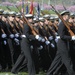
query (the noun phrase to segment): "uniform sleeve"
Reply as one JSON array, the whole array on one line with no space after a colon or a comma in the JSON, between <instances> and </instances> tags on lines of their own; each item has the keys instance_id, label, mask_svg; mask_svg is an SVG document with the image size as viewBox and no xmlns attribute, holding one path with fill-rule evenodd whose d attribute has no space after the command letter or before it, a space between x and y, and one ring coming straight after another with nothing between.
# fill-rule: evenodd
<instances>
[{"instance_id":1,"label":"uniform sleeve","mask_svg":"<svg viewBox=\"0 0 75 75\"><path fill-rule=\"evenodd\" d=\"M31 30L29 26L28 25L24 25L24 29L23 34L27 35L26 36L26 38L33 40L35 40L35 37L32 33L31 35Z\"/></svg>"},{"instance_id":2,"label":"uniform sleeve","mask_svg":"<svg viewBox=\"0 0 75 75\"><path fill-rule=\"evenodd\" d=\"M67 34L70 32L67 32L67 29L63 23L62 22L59 24L58 33L59 35L62 40L71 40L71 36Z\"/></svg>"}]
</instances>

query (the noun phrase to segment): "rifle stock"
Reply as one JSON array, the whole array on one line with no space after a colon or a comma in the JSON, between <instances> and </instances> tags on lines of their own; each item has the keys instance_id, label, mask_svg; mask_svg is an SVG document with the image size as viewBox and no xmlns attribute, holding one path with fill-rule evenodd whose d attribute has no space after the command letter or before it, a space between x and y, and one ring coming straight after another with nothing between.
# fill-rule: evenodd
<instances>
[{"instance_id":1,"label":"rifle stock","mask_svg":"<svg viewBox=\"0 0 75 75\"><path fill-rule=\"evenodd\" d=\"M20 34L22 34L22 32L21 31L15 18L13 19L15 20L13 20L15 24L15 25L17 28Z\"/></svg>"},{"instance_id":2,"label":"rifle stock","mask_svg":"<svg viewBox=\"0 0 75 75\"><path fill-rule=\"evenodd\" d=\"M58 28L56 24L53 24L56 29L57 31L58 29Z\"/></svg>"},{"instance_id":3,"label":"rifle stock","mask_svg":"<svg viewBox=\"0 0 75 75\"><path fill-rule=\"evenodd\" d=\"M60 14L58 13L54 7L54 6L51 5L51 7L52 7L54 11L58 16L64 24L68 30L71 36L74 36L75 35L72 31L69 26L70 23L65 21L64 20Z\"/></svg>"},{"instance_id":4,"label":"rifle stock","mask_svg":"<svg viewBox=\"0 0 75 75\"><path fill-rule=\"evenodd\" d=\"M19 20L19 24L22 29L23 29L23 26Z\"/></svg>"},{"instance_id":5,"label":"rifle stock","mask_svg":"<svg viewBox=\"0 0 75 75\"><path fill-rule=\"evenodd\" d=\"M4 30L1 28L2 33L5 34Z\"/></svg>"},{"instance_id":6,"label":"rifle stock","mask_svg":"<svg viewBox=\"0 0 75 75\"><path fill-rule=\"evenodd\" d=\"M1 25L0 27L1 31L4 35L5 33L5 31L3 29Z\"/></svg>"}]
</instances>

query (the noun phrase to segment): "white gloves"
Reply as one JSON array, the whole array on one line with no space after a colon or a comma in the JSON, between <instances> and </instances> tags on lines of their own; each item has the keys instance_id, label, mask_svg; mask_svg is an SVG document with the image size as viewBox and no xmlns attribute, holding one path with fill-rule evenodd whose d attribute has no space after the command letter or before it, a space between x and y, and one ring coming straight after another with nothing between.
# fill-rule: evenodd
<instances>
[{"instance_id":1,"label":"white gloves","mask_svg":"<svg viewBox=\"0 0 75 75\"><path fill-rule=\"evenodd\" d=\"M60 39L60 36L56 36L57 39Z\"/></svg>"},{"instance_id":2,"label":"white gloves","mask_svg":"<svg viewBox=\"0 0 75 75\"><path fill-rule=\"evenodd\" d=\"M75 40L75 36L72 36L72 40Z\"/></svg>"},{"instance_id":3,"label":"white gloves","mask_svg":"<svg viewBox=\"0 0 75 75\"><path fill-rule=\"evenodd\" d=\"M37 35L34 37L38 40L39 39L39 35Z\"/></svg>"},{"instance_id":4,"label":"white gloves","mask_svg":"<svg viewBox=\"0 0 75 75\"><path fill-rule=\"evenodd\" d=\"M0 37L5 38L8 36L6 34L1 34L3 35Z\"/></svg>"},{"instance_id":5,"label":"white gloves","mask_svg":"<svg viewBox=\"0 0 75 75\"><path fill-rule=\"evenodd\" d=\"M26 38L26 35L21 35L21 39L22 37L25 38Z\"/></svg>"},{"instance_id":6,"label":"white gloves","mask_svg":"<svg viewBox=\"0 0 75 75\"><path fill-rule=\"evenodd\" d=\"M42 41L42 37L41 37L38 35L35 36L35 37L38 41Z\"/></svg>"},{"instance_id":7,"label":"white gloves","mask_svg":"<svg viewBox=\"0 0 75 75\"><path fill-rule=\"evenodd\" d=\"M60 40L60 36L56 36L55 41L57 44L58 40L59 38Z\"/></svg>"},{"instance_id":8,"label":"white gloves","mask_svg":"<svg viewBox=\"0 0 75 75\"><path fill-rule=\"evenodd\" d=\"M56 46L52 43L51 42L51 47L54 48Z\"/></svg>"},{"instance_id":9,"label":"white gloves","mask_svg":"<svg viewBox=\"0 0 75 75\"><path fill-rule=\"evenodd\" d=\"M15 36L17 39L19 37L19 33L16 33Z\"/></svg>"},{"instance_id":10,"label":"white gloves","mask_svg":"<svg viewBox=\"0 0 75 75\"><path fill-rule=\"evenodd\" d=\"M53 40L53 36L51 36L50 35L49 40Z\"/></svg>"},{"instance_id":11,"label":"white gloves","mask_svg":"<svg viewBox=\"0 0 75 75\"><path fill-rule=\"evenodd\" d=\"M33 49L33 46L31 44L30 48Z\"/></svg>"},{"instance_id":12,"label":"white gloves","mask_svg":"<svg viewBox=\"0 0 75 75\"><path fill-rule=\"evenodd\" d=\"M55 40L56 44L58 41L58 39L56 37Z\"/></svg>"},{"instance_id":13,"label":"white gloves","mask_svg":"<svg viewBox=\"0 0 75 75\"><path fill-rule=\"evenodd\" d=\"M38 41L41 41L42 39L42 37L40 37L39 36Z\"/></svg>"},{"instance_id":14,"label":"white gloves","mask_svg":"<svg viewBox=\"0 0 75 75\"><path fill-rule=\"evenodd\" d=\"M42 45L38 48L39 50L43 49L43 47Z\"/></svg>"},{"instance_id":15,"label":"white gloves","mask_svg":"<svg viewBox=\"0 0 75 75\"><path fill-rule=\"evenodd\" d=\"M10 34L10 38L14 38L14 34Z\"/></svg>"},{"instance_id":16,"label":"white gloves","mask_svg":"<svg viewBox=\"0 0 75 75\"><path fill-rule=\"evenodd\" d=\"M4 39L4 45L8 44L7 43L6 39L5 41Z\"/></svg>"},{"instance_id":17,"label":"white gloves","mask_svg":"<svg viewBox=\"0 0 75 75\"><path fill-rule=\"evenodd\" d=\"M40 49L43 49L43 46L41 44Z\"/></svg>"},{"instance_id":18,"label":"white gloves","mask_svg":"<svg viewBox=\"0 0 75 75\"><path fill-rule=\"evenodd\" d=\"M48 41L45 42L47 46L48 45L51 43Z\"/></svg>"},{"instance_id":19,"label":"white gloves","mask_svg":"<svg viewBox=\"0 0 75 75\"><path fill-rule=\"evenodd\" d=\"M46 39L42 38L41 42L45 42L45 40Z\"/></svg>"},{"instance_id":20,"label":"white gloves","mask_svg":"<svg viewBox=\"0 0 75 75\"><path fill-rule=\"evenodd\" d=\"M14 40L17 44L18 45L19 45L19 41L16 37Z\"/></svg>"},{"instance_id":21,"label":"white gloves","mask_svg":"<svg viewBox=\"0 0 75 75\"><path fill-rule=\"evenodd\" d=\"M57 36L58 34L56 31L55 35Z\"/></svg>"}]
</instances>

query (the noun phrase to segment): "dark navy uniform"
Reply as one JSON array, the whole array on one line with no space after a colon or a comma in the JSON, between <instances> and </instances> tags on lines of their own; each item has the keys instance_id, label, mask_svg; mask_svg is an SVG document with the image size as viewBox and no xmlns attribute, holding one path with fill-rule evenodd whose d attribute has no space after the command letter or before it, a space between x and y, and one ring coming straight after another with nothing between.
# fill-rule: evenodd
<instances>
[{"instance_id":1,"label":"dark navy uniform","mask_svg":"<svg viewBox=\"0 0 75 75\"><path fill-rule=\"evenodd\" d=\"M57 51L56 56L51 65L47 73L47 75L56 74L58 73L55 73L56 71L59 72L58 71L61 67L62 66L64 65L66 68L69 75L75 75L75 73L73 69L73 66L69 52L68 43L70 42L71 38L71 37L67 29L63 23L62 21L59 25L58 32L58 33L60 37L59 41L58 39L57 47ZM64 15L65 15L65 14L64 13Z\"/></svg>"},{"instance_id":2,"label":"dark navy uniform","mask_svg":"<svg viewBox=\"0 0 75 75\"><path fill-rule=\"evenodd\" d=\"M20 55L19 55L18 59L13 67L11 71L12 72L14 73L18 71L18 70L22 65L26 57L28 70L29 75L35 75L35 68L34 63L32 57L30 45L30 40L35 40L35 36L33 35L32 35L30 27L28 25L24 25L23 35L24 33L21 43L21 50L22 50ZM25 36L26 36L26 37L25 38Z\"/></svg>"}]
</instances>

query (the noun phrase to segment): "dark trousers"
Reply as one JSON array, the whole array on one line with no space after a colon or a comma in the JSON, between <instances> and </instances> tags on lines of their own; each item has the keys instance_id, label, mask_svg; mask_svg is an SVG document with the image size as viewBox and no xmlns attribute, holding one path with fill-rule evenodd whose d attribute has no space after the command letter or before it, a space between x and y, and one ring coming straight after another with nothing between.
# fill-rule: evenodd
<instances>
[{"instance_id":1,"label":"dark trousers","mask_svg":"<svg viewBox=\"0 0 75 75\"><path fill-rule=\"evenodd\" d=\"M21 44L21 49L22 51L17 60L14 66L11 71L12 72L14 72L24 64L23 61L24 63L25 57L27 61L27 66L29 75L35 75L35 70L34 63L32 58L30 46L28 40L25 38L23 38Z\"/></svg>"},{"instance_id":2,"label":"dark trousers","mask_svg":"<svg viewBox=\"0 0 75 75\"><path fill-rule=\"evenodd\" d=\"M71 58L70 59L69 50L68 51L67 44L63 42L62 40L60 40L58 41L57 48L58 48L58 50L56 56L53 62L52 63L47 73L47 75L50 75L52 72L54 72L54 70L61 66L60 65L64 64L66 68L69 75L75 75L74 73L74 70L73 70L73 64L72 64ZM62 61L62 62L61 61ZM60 63L61 62L61 63ZM60 69L60 68L59 68Z\"/></svg>"}]
</instances>

